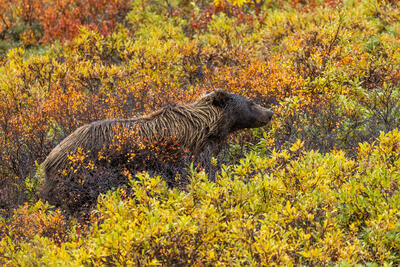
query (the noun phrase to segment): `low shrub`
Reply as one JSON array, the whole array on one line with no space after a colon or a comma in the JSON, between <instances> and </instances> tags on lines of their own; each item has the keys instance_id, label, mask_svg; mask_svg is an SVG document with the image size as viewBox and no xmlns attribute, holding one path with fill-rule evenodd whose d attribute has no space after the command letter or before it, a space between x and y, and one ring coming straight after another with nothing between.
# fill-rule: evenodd
<instances>
[{"instance_id":1,"label":"low shrub","mask_svg":"<svg viewBox=\"0 0 400 267\"><path fill-rule=\"evenodd\" d=\"M161 177L152 178L143 172L130 182L134 193L128 197L123 189L110 192L100 198L89 232L84 236L78 231L69 232L67 241L57 246L57 240L40 232L34 236L28 235L20 242L10 239L12 233L6 234L1 241L3 249L0 255L5 263L14 265L35 264L51 265L55 264L88 265L110 264L115 265L188 265L192 264L233 265L284 265L288 264L303 265L347 265L372 263L396 265L400 263L399 237L400 201L399 187L400 167L400 133L397 129L382 135L375 143L360 143L357 159L348 159L343 151L333 151L324 155L314 151L305 151L303 142L298 141L287 150L275 151L266 139L261 139L257 152L250 153L236 165L224 166L215 182L210 182L204 172L198 173L192 169L191 182L184 191L169 188ZM17 219L10 227L14 229L20 223ZM265 156L266 150L271 150L271 156Z\"/></svg>"}]
</instances>

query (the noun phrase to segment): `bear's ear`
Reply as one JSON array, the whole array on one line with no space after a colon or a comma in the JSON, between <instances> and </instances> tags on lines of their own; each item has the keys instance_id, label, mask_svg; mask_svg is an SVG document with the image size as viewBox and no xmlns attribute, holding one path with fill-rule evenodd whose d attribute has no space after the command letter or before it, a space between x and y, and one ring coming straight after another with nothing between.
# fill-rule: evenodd
<instances>
[{"instance_id":1,"label":"bear's ear","mask_svg":"<svg viewBox=\"0 0 400 267\"><path fill-rule=\"evenodd\" d=\"M221 107L225 107L229 99L229 93L223 90L219 89L212 93L212 103L214 106Z\"/></svg>"}]
</instances>

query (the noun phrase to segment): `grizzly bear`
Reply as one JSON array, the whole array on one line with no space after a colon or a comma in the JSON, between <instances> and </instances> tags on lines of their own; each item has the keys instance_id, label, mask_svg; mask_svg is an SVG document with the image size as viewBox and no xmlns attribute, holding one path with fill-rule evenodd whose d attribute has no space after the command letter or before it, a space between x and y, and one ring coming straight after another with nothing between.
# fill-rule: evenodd
<instances>
[{"instance_id":1,"label":"grizzly bear","mask_svg":"<svg viewBox=\"0 0 400 267\"><path fill-rule=\"evenodd\" d=\"M147 115L131 119L119 120L103 120L84 125L77 129L53 149L42 165L45 173L45 180L41 190L41 196L51 204L71 210L79 209L82 205L89 205L95 201L100 193L106 192L110 188L122 185L127 183L126 173L133 173L144 170L163 175L167 169L169 176L175 176L188 161L205 161L218 154L228 135L240 129L260 127L266 125L271 119L273 112L259 105L240 95L232 94L222 90L216 90L205 94L192 104L169 106Z\"/></svg>"}]
</instances>

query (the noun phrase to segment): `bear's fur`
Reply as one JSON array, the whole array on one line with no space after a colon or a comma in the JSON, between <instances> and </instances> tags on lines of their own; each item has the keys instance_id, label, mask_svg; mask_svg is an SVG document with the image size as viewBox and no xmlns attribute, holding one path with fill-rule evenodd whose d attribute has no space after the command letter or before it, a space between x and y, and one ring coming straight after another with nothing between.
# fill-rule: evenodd
<instances>
[{"instance_id":1,"label":"bear's fur","mask_svg":"<svg viewBox=\"0 0 400 267\"><path fill-rule=\"evenodd\" d=\"M84 204L91 203L96 200L99 194L109 189L126 183L127 179L122 173L128 171L133 174L138 171L145 170L163 174L167 171L169 176L173 176L183 168L182 163L186 163L192 160L197 161L217 154L229 134L239 129L260 127L267 124L272 116L273 112L255 104L246 98L220 90L205 94L192 104L169 106L145 116L124 120L109 120L97 121L80 127L67 137L52 150L42 165L45 173L45 181L42 187L41 196L52 204L72 210L77 209Z\"/></svg>"}]
</instances>

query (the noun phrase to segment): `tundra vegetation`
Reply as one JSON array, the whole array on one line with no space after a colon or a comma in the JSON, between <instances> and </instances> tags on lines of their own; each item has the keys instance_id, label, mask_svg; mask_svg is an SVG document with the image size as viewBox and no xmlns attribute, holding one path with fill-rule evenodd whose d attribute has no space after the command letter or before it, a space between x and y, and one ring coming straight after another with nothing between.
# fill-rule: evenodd
<instances>
[{"instance_id":1,"label":"tundra vegetation","mask_svg":"<svg viewBox=\"0 0 400 267\"><path fill-rule=\"evenodd\" d=\"M280 1L258 0L167 0L144 1L140 0L0 0L0 264L8 266L23 265L77 266L84 265L282 265L395 266L400 264L400 28L400 2L376 0L284 0ZM189 183L183 189L168 186L164 178L146 173L126 173L130 190L120 186L99 196L96 207L86 217L73 217L35 197L42 177L40 165L55 146L80 126L99 120L134 117L173 104L191 103L204 92L221 88L273 109L275 114L269 126L245 131L230 137L229 146L210 161L218 170L214 181L209 181L208 172L195 164L187 166ZM80 154L71 157L72 162L81 160Z\"/></svg>"}]
</instances>

